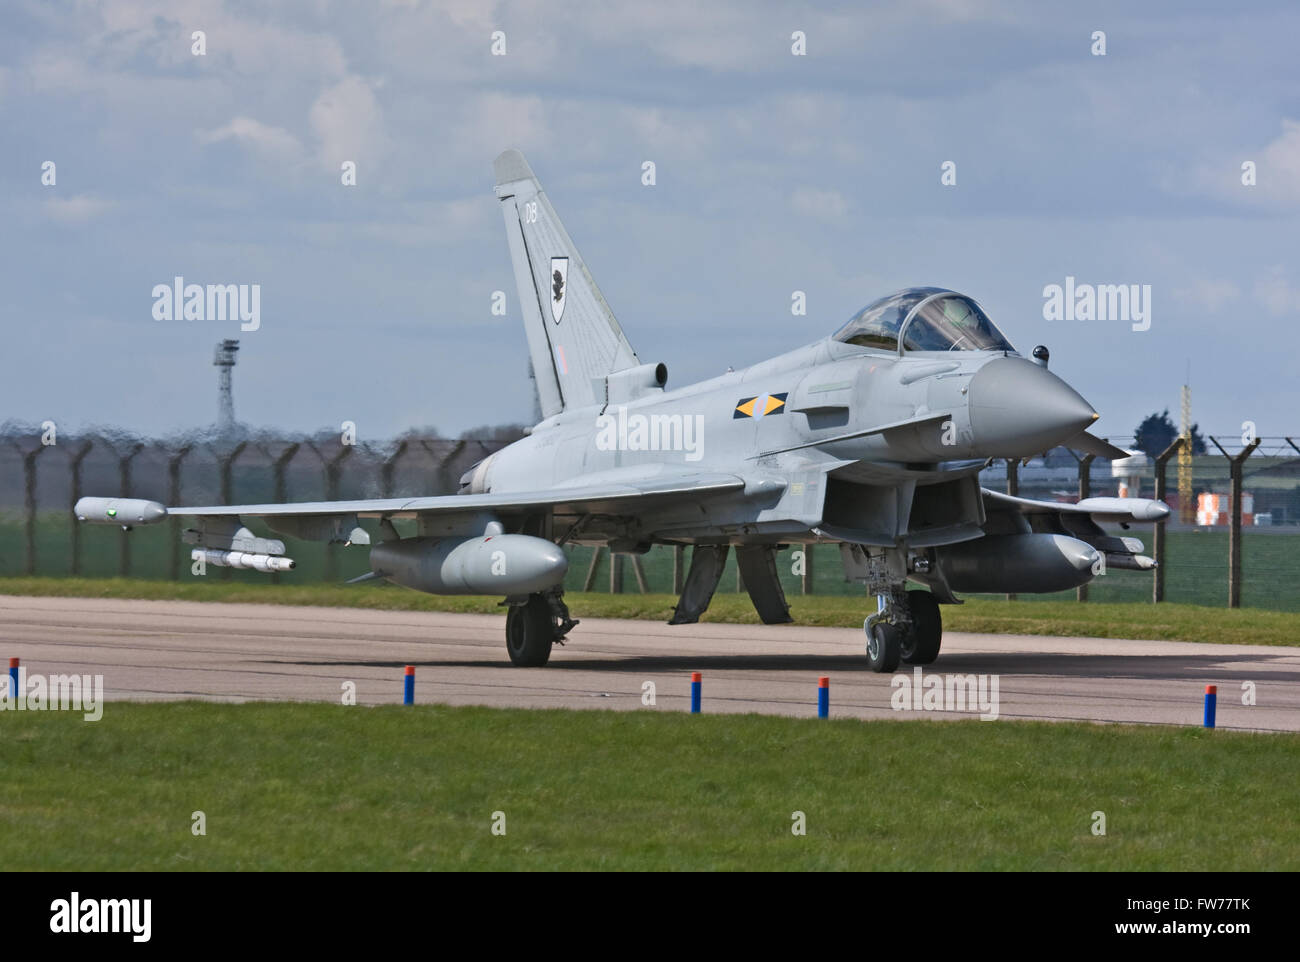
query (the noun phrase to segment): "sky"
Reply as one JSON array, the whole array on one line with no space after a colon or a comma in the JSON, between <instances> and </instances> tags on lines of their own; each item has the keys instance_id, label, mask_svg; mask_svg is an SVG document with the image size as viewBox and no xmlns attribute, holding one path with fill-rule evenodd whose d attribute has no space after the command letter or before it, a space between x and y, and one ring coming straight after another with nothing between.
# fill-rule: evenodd
<instances>
[{"instance_id":1,"label":"sky","mask_svg":"<svg viewBox=\"0 0 1300 962\"><path fill-rule=\"evenodd\" d=\"M234 374L236 416L248 425L308 432L354 422L361 441L428 426L452 435L477 425L533 420L526 346L490 164L508 146L523 150L642 361L666 363L672 388L750 364L831 334L863 305L898 288L935 284L974 296L1022 354L1047 344L1052 366L1103 414L1095 433L1123 439L1148 412L1177 408L1189 370L1195 420L1206 433L1300 434L1300 257L1300 7L1293 3L1122 2L1076 5L970 0L803 4L739 0L627 2L388 2L137 0L99 4L18 0L0 6L0 273L4 336L0 421L54 422L64 431L102 424L151 435L190 430L216 420L215 343L234 336L243 344ZM260 328L243 333L237 320L156 320L154 288L180 275L189 283L260 285ZM1075 283L1150 286L1150 321L1045 319L1045 287ZM793 291L806 293L806 315L791 314ZM491 313L494 291L506 292L506 316ZM356 164L356 186L341 183L347 161ZM655 184L642 184L645 161L655 163Z\"/></svg>"}]
</instances>

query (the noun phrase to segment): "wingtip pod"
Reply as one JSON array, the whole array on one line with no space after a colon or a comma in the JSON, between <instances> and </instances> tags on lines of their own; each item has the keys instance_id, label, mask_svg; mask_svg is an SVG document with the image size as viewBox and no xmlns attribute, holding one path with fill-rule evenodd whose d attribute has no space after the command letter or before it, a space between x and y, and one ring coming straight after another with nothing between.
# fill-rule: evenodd
<instances>
[{"instance_id":1,"label":"wingtip pod","mask_svg":"<svg viewBox=\"0 0 1300 962\"><path fill-rule=\"evenodd\" d=\"M511 148L502 152L495 160L493 166L497 186L503 185L523 180L536 180L535 175L523 154L515 148Z\"/></svg>"},{"instance_id":2,"label":"wingtip pod","mask_svg":"<svg viewBox=\"0 0 1300 962\"><path fill-rule=\"evenodd\" d=\"M142 499L83 497L77 501L74 507L74 514L78 521L103 524L133 525L154 523L168 516L167 509L160 503Z\"/></svg>"}]
</instances>

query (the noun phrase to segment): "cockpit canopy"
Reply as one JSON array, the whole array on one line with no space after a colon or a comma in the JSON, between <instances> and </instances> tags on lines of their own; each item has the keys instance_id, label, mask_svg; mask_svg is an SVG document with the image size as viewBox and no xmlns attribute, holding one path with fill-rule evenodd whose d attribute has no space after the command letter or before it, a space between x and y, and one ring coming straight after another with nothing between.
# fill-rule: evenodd
<instances>
[{"instance_id":1,"label":"cockpit canopy","mask_svg":"<svg viewBox=\"0 0 1300 962\"><path fill-rule=\"evenodd\" d=\"M940 288L927 287L907 289L877 300L860 311L833 336L839 342L894 352L903 351L949 351L958 350L1015 352L1011 345L977 304L966 296Z\"/></svg>"}]
</instances>

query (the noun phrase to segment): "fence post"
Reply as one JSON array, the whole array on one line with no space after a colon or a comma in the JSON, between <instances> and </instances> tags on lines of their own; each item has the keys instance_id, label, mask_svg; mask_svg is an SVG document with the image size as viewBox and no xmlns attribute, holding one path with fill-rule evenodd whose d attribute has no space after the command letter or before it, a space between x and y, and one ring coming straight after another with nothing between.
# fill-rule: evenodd
<instances>
[{"instance_id":1,"label":"fence post","mask_svg":"<svg viewBox=\"0 0 1300 962\"><path fill-rule=\"evenodd\" d=\"M36 564L36 459L43 450L45 446L38 446L32 450L22 454L24 474L24 573L30 576L35 574Z\"/></svg>"},{"instance_id":2,"label":"fence post","mask_svg":"<svg viewBox=\"0 0 1300 962\"><path fill-rule=\"evenodd\" d=\"M1240 608L1242 572L1241 537L1243 472L1242 467L1244 462L1259 445L1262 439L1257 437L1238 454L1234 456L1229 454L1215 438L1209 438L1229 461L1230 473L1230 530L1229 553L1229 608Z\"/></svg>"},{"instance_id":3,"label":"fence post","mask_svg":"<svg viewBox=\"0 0 1300 962\"><path fill-rule=\"evenodd\" d=\"M683 589L685 574L684 569L685 545L678 544L673 546L672 589L674 594L680 595Z\"/></svg>"},{"instance_id":4,"label":"fence post","mask_svg":"<svg viewBox=\"0 0 1300 962\"><path fill-rule=\"evenodd\" d=\"M355 448L351 445L344 445L334 457L325 462L326 484L326 501L339 501L340 474L343 461L352 455ZM327 543L325 555L325 574L326 580L332 582L337 581L338 551L338 545L334 543Z\"/></svg>"},{"instance_id":5,"label":"fence post","mask_svg":"<svg viewBox=\"0 0 1300 962\"><path fill-rule=\"evenodd\" d=\"M119 456L119 496L123 498L130 498L132 483L132 461L144 447L143 442L134 442L128 453ZM125 530L120 532L119 551L119 576L129 578L131 561L130 540L129 532Z\"/></svg>"},{"instance_id":6,"label":"fence post","mask_svg":"<svg viewBox=\"0 0 1300 962\"><path fill-rule=\"evenodd\" d=\"M279 503L288 503L288 494L286 474L288 464L300 450L301 442L291 442L272 460L272 473L274 493L274 500ZM270 576L272 585L281 583L281 572L275 571Z\"/></svg>"},{"instance_id":7,"label":"fence post","mask_svg":"<svg viewBox=\"0 0 1300 962\"><path fill-rule=\"evenodd\" d=\"M583 592L591 592L594 586L597 572L598 565L602 549L601 545L595 545L592 549L592 555L584 581L583 588Z\"/></svg>"},{"instance_id":8,"label":"fence post","mask_svg":"<svg viewBox=\"0 0 1300 962\"><path fill-rule=\"evenodd\" d=\"M170 506L179 506L182 502L180 473L182 463L192 449L192 445L185 444L174 452L168 460L168 497ZM180 519L173 516L169 521L171 538L169 568L169 576L174 582L180 579L182 549Z\"/></svg>"},{"instance_id":9,"label":"fence post","mask_svg":"<svg viewBox=\"0 0 1300 962\"><path fill-rule=\"evenodd\" d=\"M1011 459L1006 462L1007 466L1006 493L1010 496L1014 497L1018 496L1018 471L1019 463L1018 459ZM1017 600L1017 595L1014 593L1006 593L1006 600L1011 601Z\"/></svg>"},{"instance_id":10,"label":"fence post","mask_svg":"<svg viewBox=\"0 0 1300 962\"><path fill-rule=\"evenodd\" d=\"M814 553L815 545L810 543L801 546L804 553L804 570L801 576L801 593L805 595L813 594L814 584Z\"/></svg>"},{"instance_id":11,"label":"fence post","mask_svg":"<svg viewBox=\"0 0 1300 962\"><path fill-rule=\"evenodd\" d=\"M401 440L391 455L383 460L381 467L381 498L392 498L394 488L393 477L396 464L404 455L410 443L406 440Z\"/></svg>"},{"instance_id":12,"label":"fence post","mask_svg":"<svg viewBox=\"0 0 1300 962\"><path fill-rule=\"evenodd\" d=\"M1166 535L1166 521L1162 520L1155 523L1153 535L1153 553L1156 566L1153 572L1153 603L1164 602L1165 586L1164 566L1167 542ZM1179 436L1155 459L1155 492L1154 496L1157 501L1163 501L1167 495L1167 462L1180 450L1185 438Z\"/></svg>"},{"instance_id":13,"label":"fence post","mask_svg":"<svg viewBox=\"0 0 1300 962\"><path fill-rule=\"evenodd\" d=\"M611 565L610 563L610 594L623 594L624 555L620 553L615 553L611 547L610 552Z\"/></svg>"},{"instance_id":14,"label":"fence post","mask_svg":"<svg viewBox=\"0 0 1300 962\"><path fill-rule=\"evenodd\" d=\"M233 502L233 488L232 471L234 462L247 446L247 442L242 441L230 448L224 458L218 453L219 480L220 486L220 504L229 505ZM230 580L232 569L221 565L218 577L223 581Z\"/></svg>"},{"instance_id":15,"label":"fence post","mask_svg":"<svg viewBox=\"0 0 1300 962\"><path fill-rule=\"evenodd\" d=\"M71 495L69 504L73 508L82 495L82 464L85 458L93 448L93 441L87 440L69 454ZM70 528L70 556L69 573L77 577L81 571L81 524L76 520L74 511L72 524Z\"/></svg>"},{"instance_id":16,"label":"fence post","mask_svg":"<svg viewBox=\"0 0 1300 962\"><path fill-rule=\"evenodd\" d=\"M459 477L454 478L448 473L452 466L466 448L467 442L463 438L454 442L445 456L439 460L426 441L424 445L437 462L436 474L439 494L450 493L455 493L459 485ZM484 446L484 457L486 457L486 446Z\"/></svg>"},{"instance_id":17,"label":"fence post","mask_svg":"<svg viewBox=\"0 0 1300 962\"><path fill-rule=\"evenodd\" d=\"M1083 457L1078 459L1078 496L1080 501L1091 496L1091 465L1095 458L1095 454L1087 454ZM1087 602L1089 584L1086 583L1077 587L1076 592L1076 600L1080 602Z\"/></svg>"}]
</instances>

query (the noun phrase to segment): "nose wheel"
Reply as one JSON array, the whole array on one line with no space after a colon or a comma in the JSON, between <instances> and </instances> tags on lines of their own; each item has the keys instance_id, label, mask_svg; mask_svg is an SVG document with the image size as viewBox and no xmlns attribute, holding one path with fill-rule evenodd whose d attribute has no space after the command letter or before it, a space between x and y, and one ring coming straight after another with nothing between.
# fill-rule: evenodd
<instances>
[{"instance_id":1,"label":"nose wheel","mask_svg":"<svg viewBox=\"0 0 1300 962\"><path fill-rule=\"evenodd\" d=\"M881 621L868 626L864 625L867 636L866 651L870 668L873 672L886 673L895 671L900 660L902 648L902 634L897 626Z\"/></svg>"},{"instance_id":2,"label":"nose wheel","mask_svg":"<svg viewBox=\"0 0 1300 962\"><path fill-rule=\"evenodd\" d=\"M932 664L938 656L942 633L941 617L936 599L930 592L917 590L907 591L900 587L885 587L877 594L878 612L865 618L866 652L871 670L875 672L894 672L900 662L917 665Z\"/></svg>"}]
</instances>

